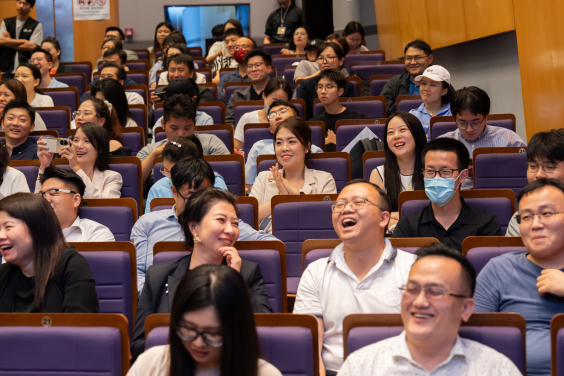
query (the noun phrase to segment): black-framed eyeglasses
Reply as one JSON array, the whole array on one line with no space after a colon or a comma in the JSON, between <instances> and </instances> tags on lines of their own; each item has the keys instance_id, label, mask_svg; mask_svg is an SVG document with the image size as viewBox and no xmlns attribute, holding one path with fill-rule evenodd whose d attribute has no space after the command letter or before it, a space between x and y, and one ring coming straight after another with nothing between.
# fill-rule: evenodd
<instances>
[{"instance_id":1,"label":"black-framed eyeglasses","mask_svg":"<svg viewBox=\"0 0 564 376\"><path fill-rule=\"evenodd\" d=\"M554 215L559 214L564 214L564 212L556 212L544 211L541 213L536 213L518 214L516 215L516 219L519 224L524 223L528 224L529 223L533 223L534 217L538 216L541 223L544 223L552 218Z\"/></svg>"},{"instance_id":2,"label":"black-framed eyeglasses","mask_svg":"<svg viewBox=\"0 0 564 376\"><path fill-rule=\"evenodd\" d=\"M541 167L545 173L553 173L560 162L554 163L546 163L538 164L534 162L526 162L527 169L531 172L536 173Z\"/></svg>"},{"instance_id":3,"label":"black-framed eyeglasses","mask_svg":"<svg viewBox=\"0 0 564 376\"><path fill-rule=\"evenodd\" d=\"M425 58L429 56L427 55L420 56L422 55L418 55L414 56L406 56L405 58L405 62L411 62L413 60L417 62L419 62L425 59Z\"/></svg>"},{"instance_id":4,"label":"black-framed eyeglasses","mask_svg":"<svg viewBox=\"0 0 564 376\"><path fill-rule=\"evenodd\" d=\"M434 178L437 174L438 173L440 177L445 178L453 177L452 176L454 171L462 171L459 169L443 169L439 170L429 169L423 169L423 174L425 178Z\"/></svg>"},{"instance_id":5,"label":"black-framed eyeglasses","mask_svg":"<svg viewBox=\"0 0 564 376\"><path fill-rule=\"evenodd\" d=\"M182 341L191 342L195 341L200 335L205 344L212 347L221 347L223 343L223 338L222 334L203 331L199 331L193 328L188 328L177 324L176 328L176 332L178 336Z\"/></svg>"},{"instance_id":6,"label":"black-framed eyeglasses","mask_svg":"<svg viewBox=\"0 0 564 376\"><path fill-rule=\"evenodd\" d=\"M45 199L47 195L49 198L56 197L59 195L59 192L71 194L77 194L77 192L65 189L51 188L53 189L51 189L44 191L39 191L38 194L42 195Z\"/></svg>"},{"instance_id":7,"label":"black-framed eyeglasses","mask_svg":"<svg viewBox=\"0 0 564 376\"><path fill-rule=\"evenodd\" d=\"M465 130L469 127L467 126L471 126L471 128L475 130L479 129L482 123L483 122L484 122L486 118L484 117L481 121L477 122L478 121L475 121L471 123L462 122L458 121L456 123L458 128L462 130Z\"/></svg>"},{"instance_id":8,"label":"black-framed eyeglasses","mask_svg":"<svg viewBox=\"0 0 564 376\"><path fill-rule=\"evenodd\" d=\"M187 203L187 200L190 198L186 198L178 191L180 190L177 190L177 194L183 199L184 203Z\"/></svg>"},{"instance_id":9,"label":"black-framed eyeglasses","mask_svg":"<svg viewBox=\"0 0 564 376\"><path fill-rule=\"evenodd\" d=\"M367 202L375 206L381 210L386 211L378 205L372 202L366 198L355 198L351 201L339 200L331 205L332 212L341 212L345 210L346 206L350 204L351 208L354 210L359 210L363 208Z\"/></svg>"},{"instance_id":10,"label":"black-framed eyeglasses","mask_svg":"<svg viewBox=\"0 0 564 376\"><path fill-rule=\"evenodd\" d=\"M437 285L430 285L428 286L424 286L423 289L426 297L437 298L444 296L450 296L460 298L472 298L464 295L449 293L443 286ZM407 286L399 287L399 290L410 295L417 296L421 293L422 288L417 285L412 285L408 287Z\"/></svg>"},{"instance_id":11,"label":"black-framed eyeglasses","mask_svg":"<svg viewBox=\"0 0 564 376\"><path fill-rule=\"evenodd\" d=\"M276 118L277 116L278 115L283 116L287 114L289 110L289 108L287 107L282 107L284 108L280 108L277 112L270 112L267 117L268 120L272 120Z\"/></svg>"},{"instance_id":12,"label":"black-framed eyeglasses","mask_svg":"<svg viewBox=\"0 0 564 376\"><path fill-rule=\"evenodd\" d=\"M329 56L323 57L325 56L320 56L315 59L319 62L327 62L331 63L338 57L336 56Z\"/></svg>"}]
</instances>

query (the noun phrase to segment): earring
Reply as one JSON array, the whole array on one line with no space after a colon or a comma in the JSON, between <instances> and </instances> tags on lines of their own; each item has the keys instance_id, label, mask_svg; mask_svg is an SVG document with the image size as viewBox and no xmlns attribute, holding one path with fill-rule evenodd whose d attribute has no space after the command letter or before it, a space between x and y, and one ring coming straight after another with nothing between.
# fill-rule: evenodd
<instances>
[{"instance_id":1,"label":"earring","mask_svg":"<svg viewBox=\"0 0 564 376\"><path fill-rule=\"evenodd\" d=\"M193 239L194 243L201 243L201 239L196 235L198 234L193 234Z\"/></svg>"}]
</instances>

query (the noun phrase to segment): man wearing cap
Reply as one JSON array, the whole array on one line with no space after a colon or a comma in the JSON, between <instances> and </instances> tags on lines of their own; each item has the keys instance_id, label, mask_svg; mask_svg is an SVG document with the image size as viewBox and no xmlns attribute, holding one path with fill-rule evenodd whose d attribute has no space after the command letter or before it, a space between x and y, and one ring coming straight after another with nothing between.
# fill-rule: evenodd
<instances>
[{"instance_id":1,"label":"man wearing cap","mask_svg":"<svg viewBox=\"0 0 564 376\"><path fill-rule=\"evenodd\" d=\"M306 79L314 77L318 75L320 70L316 60L317 58L317 52L320 46L326 42L320 39L314 39L305 47L307 59L300 61L295 71L294 76L294 81L297 81L299 79ZM349 75L348 71L343 67L340 72L346 77L350 76Z\"/></svg>"},{"instance_id":2,"label":"man wearing cap","mask_svg":"<svg viewBox=\"0 0 564 376\"><path fill-rule=\"evenodd\" d=\"M434 116L448 116L452 115L450 109L450 102L454 94L454 90L450 86L450 74L446 69L438 65L434 65L427 68L422 75L416 77L414 81L419 84L421 96L424 102L416 109L408 111L417 117L421 122L425 130L428 142L430 139L430 119Z\"/></svg>"},{"instance_id":3,"label":"man wearing cap","mask_svg":"<svg viewBox=\"0 0 564 376\"><path fill-rule=\"evenodd\" d=\"M295 30L302 25L302 9L298 7L294 4L294 0L278 0L280 7L270 14L266 22L264 44L289 42L290 41Z\"/></svg>"}]
</instances>

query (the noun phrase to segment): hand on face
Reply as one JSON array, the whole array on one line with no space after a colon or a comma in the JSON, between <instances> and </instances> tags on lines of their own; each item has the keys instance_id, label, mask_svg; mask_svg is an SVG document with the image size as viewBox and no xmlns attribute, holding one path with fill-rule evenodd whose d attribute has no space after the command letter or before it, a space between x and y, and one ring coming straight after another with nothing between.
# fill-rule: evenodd
<instances>
[{"instance_id":1,"label":"hand on face","mask_svg":"<svg viewBox=\"0 0 564 376\"><path fill-rule=\"evenodd\" d=\"M564 297L564 272L556 269L543 269L540 275L537 279L537 285L538 291L541 296L544 296L548 293L561 297Z\"/></svg>"},{"instance_id":2,"label":"hand on face","mask_svg":"<svg viewBox=\"0 0 564 376\"><path fill-rule=\"evenodd\" d=\"M240 272L241 268L241 259L237 251L234 247L223 247L219 249L218 250L226 260L228 266L238 272Z\"/></svg>"}]
</instances>

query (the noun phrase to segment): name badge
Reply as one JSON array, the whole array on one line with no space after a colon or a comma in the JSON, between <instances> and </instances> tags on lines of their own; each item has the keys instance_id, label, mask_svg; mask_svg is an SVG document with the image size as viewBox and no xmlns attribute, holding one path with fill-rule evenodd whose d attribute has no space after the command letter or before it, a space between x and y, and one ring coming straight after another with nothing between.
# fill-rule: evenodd
<instances>
[{"instance_id":1,"label":"name badge","mask_svg":"<svg viewBox=\"0 0 564 376\"><path fill-rule=\"evenodd\" d=\"M29 29L24 29L23 32L30 32L33 30Z\"/></svg>"},{"instance_id":2,"label":"name badge","mask_svg":"<svg viewBox=\"0 0 564 376\"><path fill-rule=\"evenodd\" d=\"M278 35L285 35L286 31L286 27L284 26L280 26L282 27L278 27L277 32Z\"/></svg>"}]
</instances>

